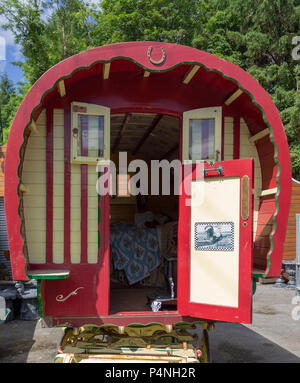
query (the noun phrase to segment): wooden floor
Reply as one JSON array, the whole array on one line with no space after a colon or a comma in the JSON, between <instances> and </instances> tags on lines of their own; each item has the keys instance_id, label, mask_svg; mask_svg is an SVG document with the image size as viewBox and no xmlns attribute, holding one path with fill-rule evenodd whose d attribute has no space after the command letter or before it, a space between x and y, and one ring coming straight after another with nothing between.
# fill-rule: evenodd
<instances>
[{"instance_id":1,"label":"wooden floor","mask_svg":"<svg viewBox=\"0 0 300 383\"><path fill-rule=\"evenodd\" d=\"M147 297L149 293L160 291L158 288L113 288L110 294L110 311L111 313L131 311L152 311L150 306L146 303L148 302ZM173 308L176 310L176 307Z\"/></svg>"}]
</instances>

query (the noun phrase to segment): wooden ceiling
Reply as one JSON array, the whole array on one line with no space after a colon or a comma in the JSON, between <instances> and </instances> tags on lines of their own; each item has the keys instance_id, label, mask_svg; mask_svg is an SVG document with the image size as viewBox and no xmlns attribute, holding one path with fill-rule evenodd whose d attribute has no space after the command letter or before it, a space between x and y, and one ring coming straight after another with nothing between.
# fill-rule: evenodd
<instances>
[{"instance_id":1,"label":"wooden ceiling","mask_svg":"<svg viewBox=\"0 0 300 383\"><path fill-rule=\"evenodd\" d=\"M141 154L146 156L150 159L166 159L171 160L178 157L179 139L179 119L170 116L157 114L132 113L126 114L116 114L111 116L111 144L112 152L123 151L127 151L137 156Z\"/></svg>"}]
</instances>

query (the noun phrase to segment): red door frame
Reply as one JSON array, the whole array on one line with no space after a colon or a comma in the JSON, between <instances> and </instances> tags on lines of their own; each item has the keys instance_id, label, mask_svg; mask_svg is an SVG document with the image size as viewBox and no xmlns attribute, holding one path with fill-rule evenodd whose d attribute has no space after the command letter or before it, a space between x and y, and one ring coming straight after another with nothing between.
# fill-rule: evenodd
<instances>
[{"instance_id":1,"label":"red door frame","mask_svg":"<svg viewBox=\"0 0 300 383\"><path fill-rule=\"evenodd\" d=\"M253 233L252 229L253 223L253 203L252 199L253 179L253 159L238 160L219 162L215 162L215 166L224 165L224 175L221 177L241 177L247 175L250 179L250 187L249 202L250 204L249 215L246 228L242 223L246 222L241 219L241 201L240 204L240 227L239 262L239 287L238 308L204 304L192 303L189 301L190 293L190 221L191 208L185 204L186 199L190 197L182 187L183 192L180 197L179 206L178 248L178 311L180 315L185 315L193 317L222 321L246 323L251 323L252 309L252 287L251 283L252 279L253 247ZM202 166L204 165L194 165L188 175L186 181L189 182L196 178L196 166ZM209 165L205 162L204 167L209 168Z\"/></svg>"}]
</instances>

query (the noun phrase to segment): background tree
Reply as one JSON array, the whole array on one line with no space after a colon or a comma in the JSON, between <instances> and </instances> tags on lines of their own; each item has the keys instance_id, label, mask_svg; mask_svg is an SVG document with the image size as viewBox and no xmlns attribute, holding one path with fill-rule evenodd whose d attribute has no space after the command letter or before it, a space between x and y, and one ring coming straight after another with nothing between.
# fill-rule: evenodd
<instances>
[{"instance_id":1,"label":"background tree","mask_svg":"<svg viewBox=\"0 0 300 383\"><path fill-rule=\"evenodd\" d=\"M300 63L292 59L292 38L300 32L300 0L136 0L100 0L91 4L86 0L0 0L0 11L6 18L7 22L3 27L13 32L16 43L20 44L24 58L23 62L17 63L22 68L27 84L18 87L9 98L12 107L8 113L14 114L18 103L30 85L52 66L63 59L88 48L111 43L126 41L149 40L171 42L196 47L236 63L255 77L272 97L281 114L288 138L292 162L293 177L300 178ZM8 116L6 124L12 122L12 116Z\"/></svg>"}]
</instances>

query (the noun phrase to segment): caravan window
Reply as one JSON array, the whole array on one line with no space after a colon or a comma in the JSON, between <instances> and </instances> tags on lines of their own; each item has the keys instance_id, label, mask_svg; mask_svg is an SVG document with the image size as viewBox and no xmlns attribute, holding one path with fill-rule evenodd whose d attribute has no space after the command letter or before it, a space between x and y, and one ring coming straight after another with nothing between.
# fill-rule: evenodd
<instances>
[{"instance_id":1,"label":"caravan window","mask_svg":"<svg viewBox=\"0 0 300 383\"><path fill-rule=\"evenodd\" d=\"M72 115L71 128L71 136L72 162L83 164L95 164L100 160L108 160L110 147L109 139L110 139L109 133L110 115L109 108L97 105L75 102L71 104Z\"/></svg>"},{"instance_id":2,"label":"caravan window","mask_svg":"<svg viewBox=\"0 0 300 383\"><path fill-rule=\"evenodd\" d=\"M213 161L220 160L221 146L221 107L214 107L212 108L204 108L188 111L183 114L183 142L182 153L183 161Z\"/></svg>"}]
</instances>

